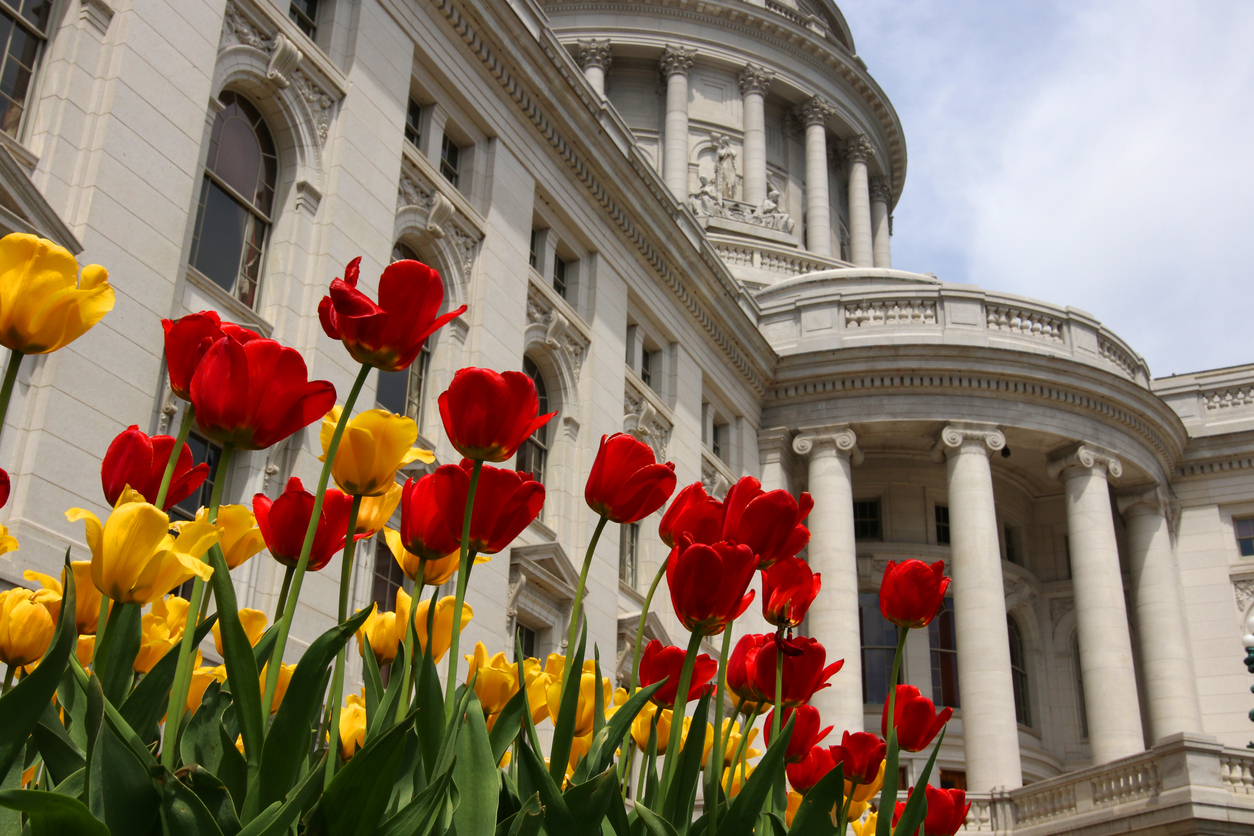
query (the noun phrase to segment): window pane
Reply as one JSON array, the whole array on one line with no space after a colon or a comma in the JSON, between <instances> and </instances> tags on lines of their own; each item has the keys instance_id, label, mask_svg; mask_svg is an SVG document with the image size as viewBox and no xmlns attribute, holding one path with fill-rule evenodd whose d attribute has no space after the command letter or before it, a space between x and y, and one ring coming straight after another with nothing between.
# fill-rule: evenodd
<instances>
[{"instance_id":1,"label":"window pane","mask_svg":"<svg viewBox=\"0 0 1254 836\"><path fill-rule=\"evenodd\" d=\"M415 252L408 246L401 242L397 242L394 246L392 252L392 261L408 260L421 261Z\"/></svg>"},{"instance_id":2,"label":"window pane","mask_svg":"<svg viewBox=\"0 0 1254 836\"><path fill-rule=\"evenodd\" d=\"M170 508L170 517L188 520L194 519L197 510L210 504L214 484L218 476L217 470L222 448L193 432L189 434L186 442L192 454L193 466L207 462L209 466L209 474L198 490Z\"/></svg>"},{"instance_id":3,"label":"window pane","mask_svg":"<svg viewBox=\"0 0 1254 836\"><path fill-rule=\"evenodd\" d=\"M291 0L289 8L289 16L305 34L311 38L315 37L316 32L317 0Z\"/></svg>"},{"instance_id":4,"label":"window pane","mask_svg":"<svg viewBox=\"0 0 1254 836\"><path fill-rule=\"evenodd\" d=\"M553 285L554 289L562 298L566 298L567 292L567 283L566 278L567 262L559 258L555 258L553 280Z\"/></svg>"},{"instance_id":5,"label":"window pane","mask_svg":"<svg viewBox=\"0 0 1254 836\"><path fill-rule=\"evenodd\" d=\"M421 142L421 130L420 128L422 107L412 100L409 100L404 131L405 139L417 148L420 148Z\"/></svg>"},{"instance_id":6,"label":"window pane","mask_svg":"<svg viewBox=\"0 0 1254 836\"><path fill-rule=\"evenodd\" d=\"M949 510L947 506L937 505L934 506L937 543L944 545L950 544Z\"/></svg>"},{"instance_id":7,"label":"window pane","mask_svg":"<svg viewBox=\"0 0 1254 836\"><path fill-rule=\"evenodd\" d=\"M408 404L409 369L395 372L379 371L377 385L376 402L378 406L396 414L404 415Z\"/></svg>"},{"instance_id":8,"label":"window pane","mask_svg":"<svg viewBox=\"0 0 1254 836\"><path fill-rule=\"evenodd\" d=\"M383 537L379 535L376 539L376 545L372 579L372 600L381 612L394 610L397 589L401 588L404 578L402 571Z\"/></svg>"},{"instance_id":9,"label":"window pane","mask_svg":"<svg viewBox=\"0 0 1254 836\"><path fill-rule=\"evenodd\" d=\"M622 527L622 540L620 544L620 572L619 577L621 582L633 588L636 587L638 562L640 523L632 523Z\"/></svg>"},{"instance_id":10,"label":"window pane","mask_svg":"<svg viewBox=\"0 0 1254 836\"><path fill-rule=\"evenodd\" d=\"M1241 538L1247 538L1254 537L1254 519L1241 519L1235 521L1237 537Z\"/></svg>"},{"instance_id":11,"label":"window pane","mask_svg":"<svg viewBox=\"0 0 1254 836\"><path fill-rule=\"evenodd\" d=\"M889 692L889 682L896 649L897 628L883 617L879 607L879 597L877 593L859 593L859 604L863 673L863 703L876 705L885 703Z\"/></svg>"},{"instance_id":12,"label":"window pane","mask_svg":"<svg viewBox=\"0 0 1254 836\"><path fill-rule=\"evenodd\" d=\"M221 121L220 131L214 131L218 136L217 154L211 169L219 178L245 198L253 198L262 168L260 145L251 125L246 121L237 107L233 106L221 114L227 117Z\"/></svg>"},{"instance_id":13,"label":"window pane","mask_svg":"<svg viewBox=\"0 0 1254 836\"><path fill-rule=\"evenodd\" d=\"M458 187L459 175L460 149L446 133L442 139L440 170L441 174L454 186Z\"/></svg>"},{"instance_id":14,"label":"window pane","mask_svg":"<svg viewBox=\"0 0 1254 836\"><path fill-rule=\"evenodd\" d=\"M4 50L0 67L0 128L14 137L18 133L33 75L44 40L15 22L11 12L0 6L0 49ZM46 20L47 12L46 8L41 11L36 10L36 17ZM28 7L24 15L27 19L39 23L29 15L33 7Z\"/></svg>"},{"instance_id":15,"label":"window pane","mask_svg":"<svg viewBox=\"0 0 1254 836\"><path fill-rule=\"evenodd\" d=\"M881 537L880 518L880 507L878 499L868 501L854 502L854 523L856 539L877 539Z\"/></svg>"},{"instance_id":16,"label":"window pane","mask_svg":"<svg viewBox=\"0 0 1254 836\"><path fill-rule=\"evenodd\" d=\"M958 677L956 639L952 598L945 598L942 609L929 626L929 642L931 646L933 702L940 706L960 707L960 697Z\"/></svg>"}]
</instances>

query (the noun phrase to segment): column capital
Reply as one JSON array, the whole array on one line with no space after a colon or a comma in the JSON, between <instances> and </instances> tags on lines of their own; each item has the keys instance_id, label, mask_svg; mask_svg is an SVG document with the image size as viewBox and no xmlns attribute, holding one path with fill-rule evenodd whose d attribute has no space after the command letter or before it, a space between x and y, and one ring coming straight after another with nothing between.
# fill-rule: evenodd
<instances>
[{"instance_id":1,"label":"column capital","mask_svg":"<svg viewBox=\"0 0 1254 836\"><path fill-rule=\"evenodd\" d=\"M1171 510L1171 502L1166 490L1161 486L1156 484L1147 488L1141 488L1118 494L1116 498L1116 503L1119 513L1126 518L1144 514L1155 514L1167 517Z\"/></svg>"},{"instance_id":2,"label":"column capital","mask_svg":"<svg viewBox=\"0 0 1254 836\"><path fill-rule=\"evenodd\" d=\"M846 139L843 146L844 159L847 164L865 163L874 156L874 151L868 138L862 134L856 134Z\"/></svg>"},{"instance_id":3,"label":"column capital","mask_svg":"<svg viewBox=\"0 0 1254 836\"><path fill-rule=\"evenodd\" d=\"M815 96L794 109L795 117L806 127L817 124L825 124L828 118L835 114L835 108L831 103L819 96Z\"/></svg>"},{"instance_id":4,"label":"column capital","mask_svg":"<svg viewBox=\"0 0 1254 836\"><path fill-rule=\"evenodd\" d=\"M774 71L753 63L749 63L742 70L739 76L740 91L743 96L752 93L759 93L765 95L775 75Z\"/></svg>"},{"instance_id":5,"label":"column capital","mask_svg":"<svg viewBox=\"0 0 1254 836\"><path fill-rule=\"evenodd\" d=\"M884 177L875 177L870 180L869 187L870 200L873 202L880 202L887 205L891 202L892 190L892 181L891 177L886 176Z\"/></svg>"},{"instance_id":6,"label":"column capital","mask_svg":"<svg viewBox=\"0 0 1254 836\"><path fill-rule=\"evenodd\" d=\"M1054 452L1049 457L1047 474L1052 478L1061 478L1066 479L1086 471L1100 470L1103 476L1117 478L1122 475L1122 463L1114 452L1100 446L1086 442L1077 442Z\"/></svg>"},{"instance_id":7,"label":"column capital","mask_svg":"<svg viewBox=\"0 0 1254 836\"><path fill-rule=\"evenodd\" d=\"M799 455L809 457L820 450L833 449L836 455L847 456L854 465L860 464L865 457L857 445L857 436L849 425L831 425L827 426L803 429L792 442L792 450Z\"/></svg>"},{"instance_id":8,"label":"column capital","mask_svg":"<svg viewBox=\"0 0 1254 836\"><path fill-rule=\"evenodd\" d=\"M933 461L940 462L951 456L964 451L978 451L987 456L1005 447L1006 443L1005 437L997 425L989 423L967 422L954 422L945 426L938 436L932 454Z\"/></svg>"},{"instance_id":9,"label":"column capital","mask_svg":"<svg viewBox=\"0 0 1254 836\"><path fill-rule=\"evenodd\" d=\"M607 39L579 39L576 45L576 59L581 69L585 70L592 66L598 67L604 71L608 72L612 62L611 41Z\"/></svg>"},{"instance_id":10,"label":"column capital","mask_svg":"<svg viewBox=\"0 0 1254 836\"><path fill-rule=\"evenodd\" d=\"M692 67L696 54L696 49L667 44L664 48L659 64L662 75L666 78L677 72L687 76Z\"/></svg>"}]
</instances>

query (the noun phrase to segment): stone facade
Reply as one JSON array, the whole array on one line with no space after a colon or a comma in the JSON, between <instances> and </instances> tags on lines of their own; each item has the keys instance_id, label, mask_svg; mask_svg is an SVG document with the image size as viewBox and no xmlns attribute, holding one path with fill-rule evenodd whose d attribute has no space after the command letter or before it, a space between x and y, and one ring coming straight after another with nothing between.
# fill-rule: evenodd
<instances>
[{"instance_id":1,"label":"stone facade","mask_svg":"<svg viewBox=\"0 0 1254 836\"><path fill-rule=\"evenodd\" d=\"M1254 822L1254 762L1242 750L1254 734L1241 638L1254 590L1254 365L1155 380L1133 348L1085 312L891 268L891 211L905 185L906 144L893 108L854 50L853 36L835 4L813 0L648 0L639 3L482 0L319 0L313 27L296 23L285 0L54 0L22 117L0 136L0 228L38 232L111 269L118 305L102 324L65 350L23 364L0 451L15 487L4 517L22 549L0 558L0 583L20 584L23 569L53 569L68 546L84 558L82 531L61 516L72 505L105 512L97 478L102 451L126 425L171 432L182 416L165 382L159 319L210 308L301 350L314 375L348 390L355 369L317 324L316 304L328 282L359 254L367 292L391 259L412 254L441 270L449 307L467 303L470 313L431 340L429 355L400 388L371 377L368 396L411 413L441 463L454 460L433 403L458 366L534 369L557 416L539 445L548 499L542 518L473 576L468 640L503 648L518 629L536 655L561 650L579 561L594 524L581 487L603 433L630 431L676 465L681 485L700 480L718 494L743 474L815 497L809 558L826 583L807 628L847 664L816 704L837 729L878 729L884 658L874 594L888 560L946 560L955 579L952 603L932 634L916 632L908 644L904 680L958 708L934 777L977 794L968 829L1054 833L1126 818L1129 831L1246 832ZM635 530L607 528L593 566L586 608L592 639L625 671L643 594L666 555L652 518ZM316 479L317 434L312 429L269 451L237 456L225 478L228 502L277 492L290 475ZM243 113L269 144L271 198L254 202L215 160L223 121ZM200 254L223 204L233 206L262 244L224 284ZM307 580L290 654L329 626L337 597L333 570ZM369 542L357 551L352 606L391 605L390 558ZM241 605L273 612L283 575L264 553L236 571ZM674 643L681 633L661 594L647 633ZM903 761L912 783L922 756Z\"/></svg>"}]
</instances>

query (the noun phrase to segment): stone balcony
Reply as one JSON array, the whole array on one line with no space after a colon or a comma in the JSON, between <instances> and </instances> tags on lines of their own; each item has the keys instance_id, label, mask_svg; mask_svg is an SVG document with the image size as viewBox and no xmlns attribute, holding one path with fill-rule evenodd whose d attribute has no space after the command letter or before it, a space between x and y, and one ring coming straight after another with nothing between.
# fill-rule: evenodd
<instances>
[{"instance_id":1,"label":"stone balcony","mask_svg":"<svg viewBox=\"0 0 1254 836\"><path fill-rule=\"evenodd\" d=\"M963 832L1048 836L1056 834L1254 834L1254 751L1226 748L1208 737L1175 734L1148 752L1101 766L1073 772L1007 792L967 795L971 805Z\"/></svg>"}]
</instances>

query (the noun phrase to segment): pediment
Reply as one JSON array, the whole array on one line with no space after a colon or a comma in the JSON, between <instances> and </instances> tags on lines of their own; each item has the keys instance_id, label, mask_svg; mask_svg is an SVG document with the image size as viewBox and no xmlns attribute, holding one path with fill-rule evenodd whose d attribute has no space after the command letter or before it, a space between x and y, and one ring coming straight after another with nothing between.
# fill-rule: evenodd
<instances>
[{"instance_id":1,"label":"pediment","mask_svg":"<svg viewBox=\"0 0 1254 836\"><path fill-rule=\"evenodd\" d=\"M578 572L562 546L554 541L510 548L510 564L511 572L516 569L526 577L528 586L542 590L550 600L559 603L573 600L578 581Z\"/></svg>"}]
</instances>

